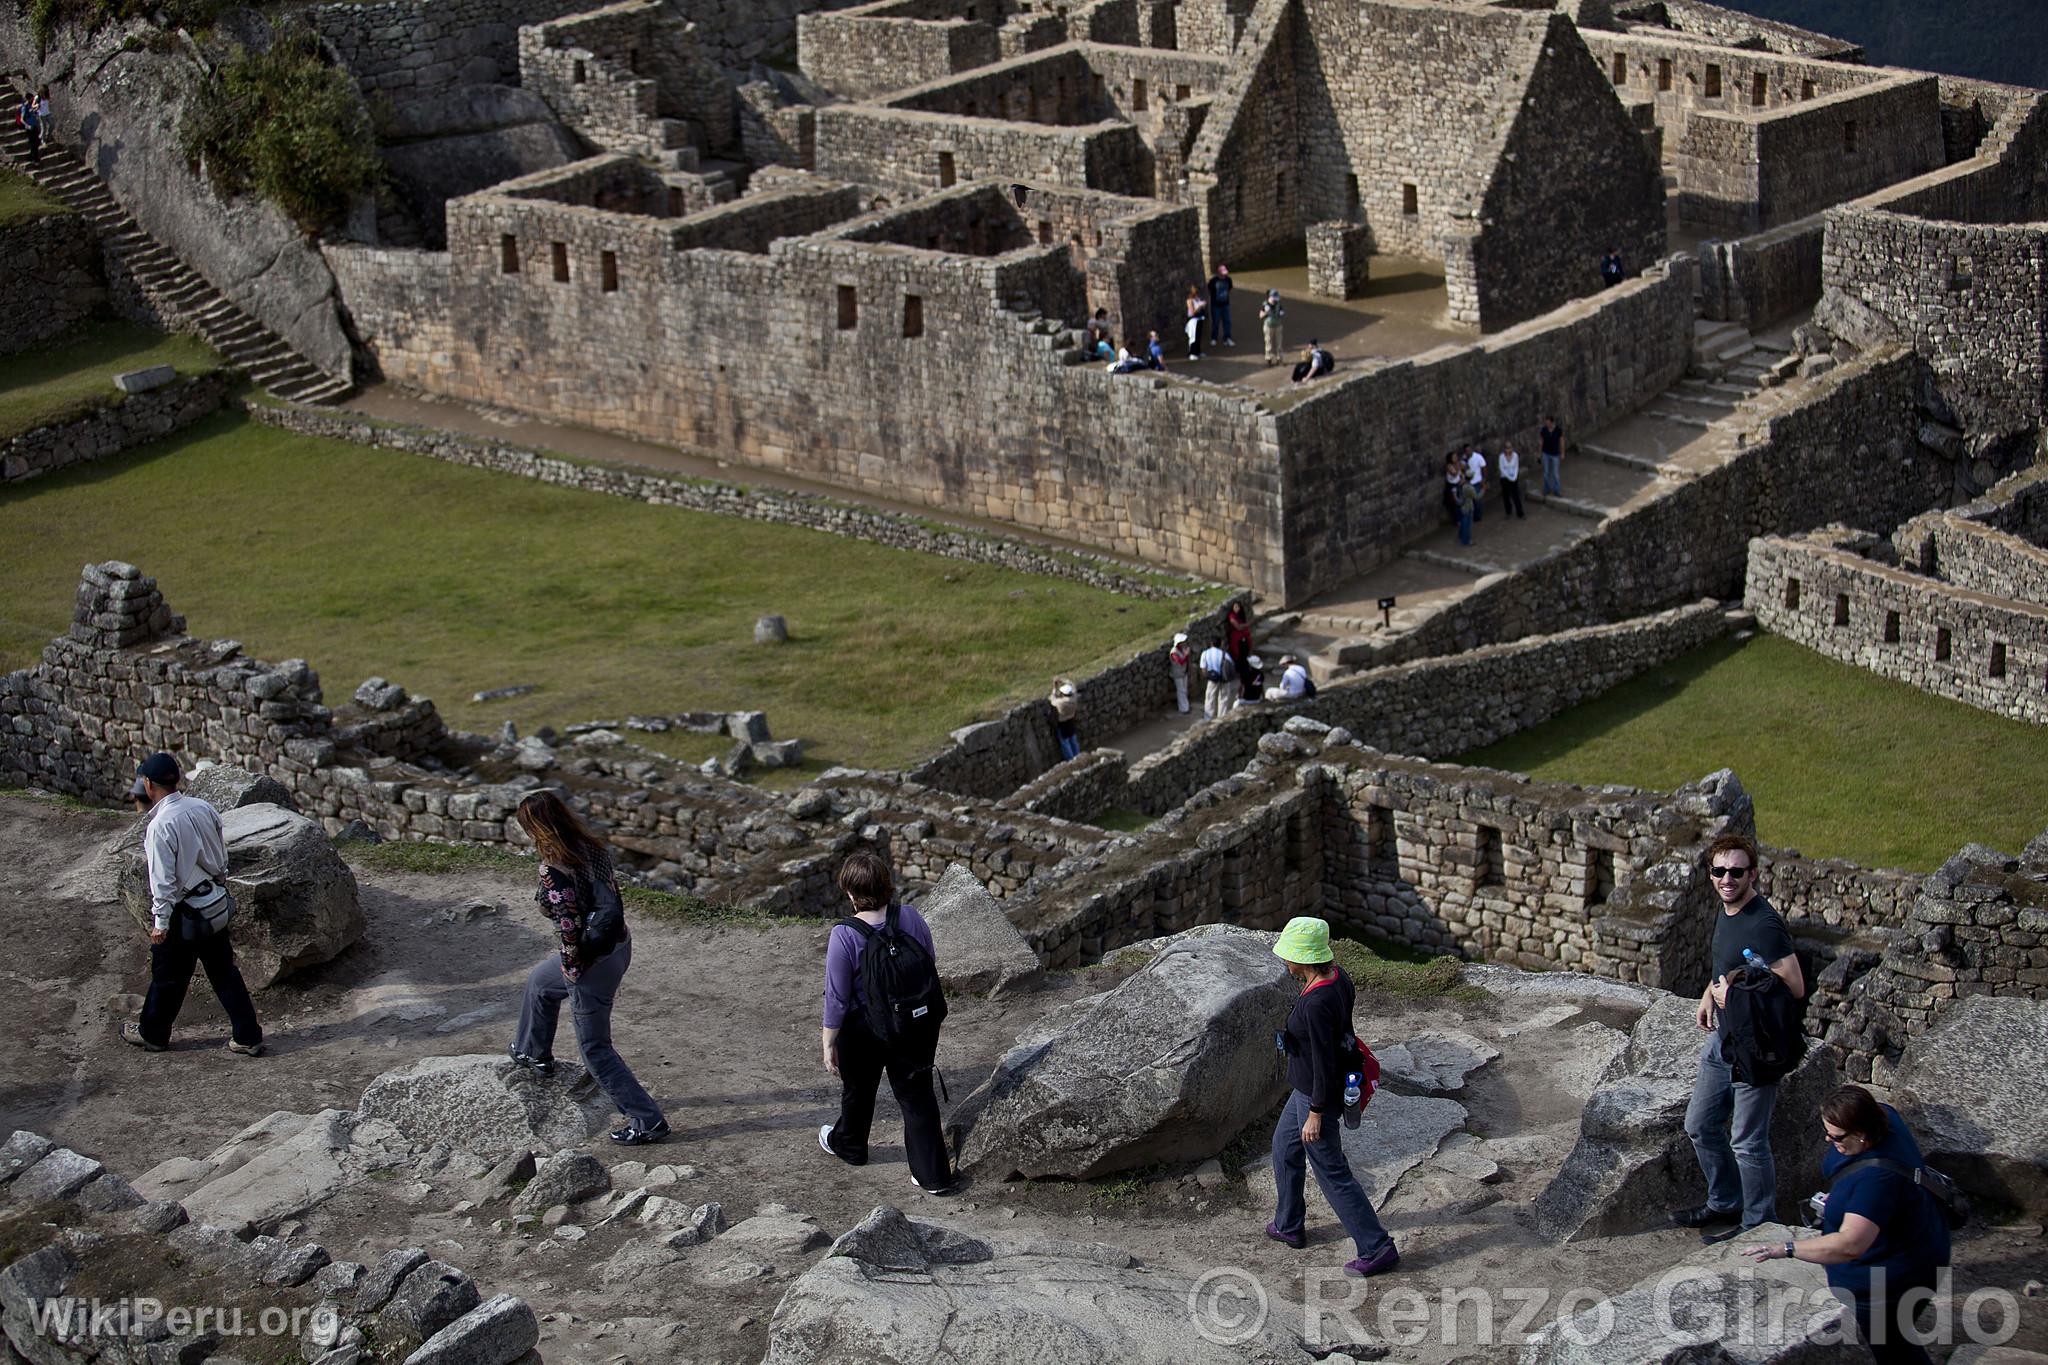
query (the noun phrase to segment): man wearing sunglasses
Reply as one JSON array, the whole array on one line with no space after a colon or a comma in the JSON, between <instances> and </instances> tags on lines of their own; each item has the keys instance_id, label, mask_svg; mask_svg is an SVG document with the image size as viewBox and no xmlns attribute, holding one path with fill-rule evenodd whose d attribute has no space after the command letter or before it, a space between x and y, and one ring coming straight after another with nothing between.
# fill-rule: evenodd
<instances>
[{"instance_id":1,"label":"man wearing sunglasses","mask_svg":"<svg viewBox=\"0 0 2048 1365\"><path fill-rule=\"evenodd\" d=\"M1716 1243L1776 1217L1775 1166L1769 1142L1777 1084L1749 1084L1735 1080L1723 1055L1717 1012L1726 1005L1730 976L1745 969L1745 949L1781 980L1795 998L1803 998L1806 987L1791 937L1780 915L1757 890L1758 854L1753 840L1733 833L1716 839L1709 848L1708 871L1720 905L1712 935L1710 983L1703 992L1695 1015L1700 1028L1712 1034L1704 1046L1684 1124L1706 1178L1708 1194L1704 1205L1674 1211L1671 1218L1680 1226L1700 1228L1703 1242Z\"/></svg>"}]
</instances>

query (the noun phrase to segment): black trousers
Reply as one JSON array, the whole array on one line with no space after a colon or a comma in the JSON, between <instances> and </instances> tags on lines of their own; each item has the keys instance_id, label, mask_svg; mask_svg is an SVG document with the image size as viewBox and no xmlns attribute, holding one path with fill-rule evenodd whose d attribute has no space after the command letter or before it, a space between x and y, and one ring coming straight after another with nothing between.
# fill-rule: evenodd
<instances>
[{"instance_id":1,"label":"black trousers","mask_svg":"<svg viewBox=\"0 0 2048 1365\"><path fill-rule=\"evenodd\" d=\"M1519 486L1519 479L1508 480L1504 479L1501 484L1505 512L1524 519L1526 514Z\"/></svg>"},{"instance_id":2,"label":"black trousers","mask_svg":"<svg viewBox=\"0 0 2048 1365\"><path fill-rule=\"evenodd\" d=\"M1923 1346L1906 1338L1913 1324L1913 1315L1904 1311L1903 1301L1915 1291L1933 1290L1935 1283L1932 1272L1894 1277L1881 1298L1867 1294L1854 1296L1853 1307L1859 1340L1864 1343L1877 1365L1931 1365L1931 1357ZM1915 1300L1916 1307L1927 1302L1923 1292Z\"/></svg>"},{"instance_id":3,"label":"black trousers","mask_svg":"<svg viewBox=\"0 0 2048 1365\"><path fill-rule=\"evenodd\" d=\"M233 1040L250 1046L261 1042L263 1035L251 997L234 960L230 936L227 932L213 933L193 943L181 939L179 920L192 912L178 910L165 941L151 946L151 979L140 1020L140 1032L146 1041L167 1047L173 1025L182 1007L196 966L203 966L213 990L230 1020Z\"/></svg>"},{"instance_id":4,"label":"black trousers","mask_svg":"<svg viewBox=\"0 0 2048 1365\"><path fill-rule=\"evenodd\" d=\"M911 1173L926 1189L942 1189L954 1183L932 1080L938 1030L925 1037L907 1039L893 1047L878 1039L862 1018L850 1015L839 1033L837 1043L842 1092L841 1109L829 1138L833 1152L853 1165L865 1164L878 1086L885 1071L903 1117L905 1150Z\"/></svg>"}]
</instances>

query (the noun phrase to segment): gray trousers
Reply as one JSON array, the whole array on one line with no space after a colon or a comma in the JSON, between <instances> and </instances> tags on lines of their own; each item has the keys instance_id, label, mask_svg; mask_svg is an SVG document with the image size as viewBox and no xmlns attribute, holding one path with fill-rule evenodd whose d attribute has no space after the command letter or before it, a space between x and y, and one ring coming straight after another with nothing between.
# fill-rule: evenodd
<instances>
[{"instance_id":1,"label":"gray trousers","mask_svg":"<svg viewBox=\"0 0 2048 1365\"><path fill-rule=\"evenodd\" d=\"M632 944L629 937L609 954L585 969L573 985L563 976L559 952L551 952L528 975L513 1052L538 1059L550 1059L562 1001L568 999L582 1062L608 1098L633 1125L647 1129L663 1120L662 1112L615 1050L611 1036L611 1016L614 999L631 958Z\"/></svg>"},{"instance_id":2,"label":"gray trousers","mask_svg":"<svg viewBox=\"0 0 2048 1365\"><path fill-rule=\"evenodd\" d=\"M1696 1084L1683 1122L1707 1181L1709 1206L1724 1213L1740 1209L1742 1226L1748 1227L1776 1220L1776 1180L1770 1133L1777 1092L1776 1084L1757 1086L1735 1081L1722 1055L1717 1033L1702 1047Z\"/></svg>"}]
</instances>

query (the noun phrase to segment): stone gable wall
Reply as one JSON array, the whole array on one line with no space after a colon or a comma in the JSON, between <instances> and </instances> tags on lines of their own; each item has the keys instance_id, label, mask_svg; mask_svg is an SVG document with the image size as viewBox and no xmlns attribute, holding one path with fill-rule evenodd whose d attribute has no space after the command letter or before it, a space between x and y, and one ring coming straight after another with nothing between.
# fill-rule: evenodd
<instances>
[{"instance_id":1,"label":"stone gable wall","mask_svg":"<svg viewBox=\"0 0 2048 1365\"><path fill-rule=\"evenodd\" d=\"M1957 512L1932 512L1903 525L1893 538L1903 567L1937 578L1959 590L2035 604L2048 604L2048 549L2011 533L1990 527ZM1909 546L1921 552L1916 560Z\"/></svg>"},{"instance_id":2,"label":"stone gable wall","mask_svg":"<svg viewBox=\"0 0 2048 1365\"><path fill-rule=\"evenodd\" d=\"M1245 16L1231 76L1217 93L1186 160L1189 200L1202 211L1204 262L1241 260L1289 245L1308 219L1301 208L1301 175L1287 172L1300 161L1300 88L1296 46L1301 25L1294 0L1258 0ZM1218 21L1237 28L1236 10ZM1218 48L1199 46L1202 51L1230 51L1228 44ZM1182 14L1184 26L1199 11Z\"/></svg>"},{"instance_id":3,"label":"stone gable wall","mask_svg":"<svg viewBox=\"0 0 2048 1365\"><path fill-rule=\"evenodd\" d=\"M108 292L99 243L78 215L64 211L0 227L0 316L9 320L0 339L0 357L55 338L107 306Z\"/></svg>"},{"instance_id":4,"label":"stone gable wall","mask_svg":"<svg viewBox=\"0 0 2048 1365\"><path fill-rule=\"evenodd\" d=\"M1751 543L1744 600L1765 628L1836 659L1982 709L2039 724L2048 724L2048 604L1986 596L1864 557L1844 545L1851 537L1825 533L1803 539L1761 537Z\"/></svg>"}]
</instances>

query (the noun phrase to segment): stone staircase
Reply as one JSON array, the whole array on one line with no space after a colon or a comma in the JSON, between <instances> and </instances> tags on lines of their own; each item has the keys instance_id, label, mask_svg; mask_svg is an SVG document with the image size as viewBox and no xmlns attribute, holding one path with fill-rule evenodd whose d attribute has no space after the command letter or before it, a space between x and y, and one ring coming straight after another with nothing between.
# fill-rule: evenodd
<instances>
[{"instance_id":1,"label":"stone staircase","mask_svg":"<svg viewBox=\"0 0 2048 1365\"><path fill-rule=\"evenodd\" d=\"M60 144L43 146L39 164L28 164L26 134L9 120L0 131L0 147L10 163L85 218L108 252L131 277L139 292L168 328L198 336L261 387L280 399L301 403L330 403L350 393L353 384L323 372L255 318L248 315L144 230L113 197L104 183Z\"/></svg>"}]
</instances>

